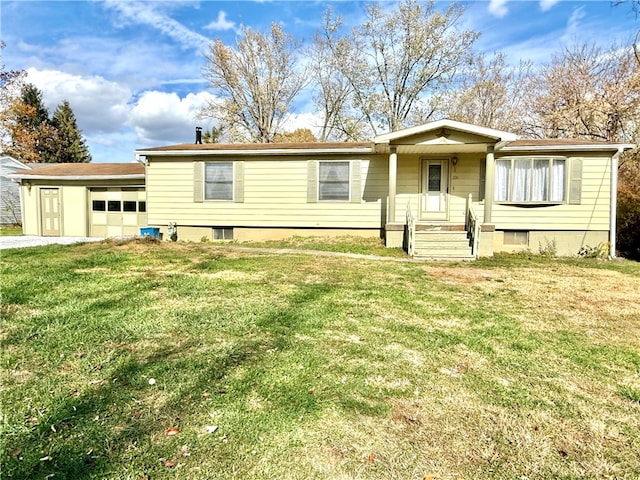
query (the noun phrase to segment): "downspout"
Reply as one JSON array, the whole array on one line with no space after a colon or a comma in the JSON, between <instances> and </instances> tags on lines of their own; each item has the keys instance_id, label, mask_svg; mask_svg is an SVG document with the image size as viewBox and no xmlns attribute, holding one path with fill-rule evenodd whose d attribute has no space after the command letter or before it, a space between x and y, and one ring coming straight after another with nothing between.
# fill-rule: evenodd
<instances>
[{"instance_id":1,"label":"downspout","mask_svg":"<svg viewBox=\"0 0 640 480\"><path fill-rule=\"evenodd\" d=\"M610 247L610 258L616 258L616 234L617 224L616 220L617 212L617 194L618 172L618 161L620 156L624 151L624 147L619 147L616 153L611 158L611 171L610 178L611 182L610 189L611 194L610 205L610 241L609 239Z\"/></svg>"}]
</instances>

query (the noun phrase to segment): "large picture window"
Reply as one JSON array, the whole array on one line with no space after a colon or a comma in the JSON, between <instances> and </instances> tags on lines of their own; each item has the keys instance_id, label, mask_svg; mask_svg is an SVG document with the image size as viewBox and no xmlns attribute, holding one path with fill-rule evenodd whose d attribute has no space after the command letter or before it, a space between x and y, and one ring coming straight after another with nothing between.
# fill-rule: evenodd
<instances>
[{"instance_id":1,"label":"large picture window","mask_svg":"<svg viewBox=\"0 0 640 480\"><path fill-rule=\"evenodd\" d=\"M566 201L565 187L566 183L566 160L562 158L540 157L516 157L496 160L495 183L494 199L497 201L519 203L558 203Z\"/></svg>"},{"instance_id":2,"label":"large picture window","mask_svg":"<svg viewBox=\"0 0 640 480\"><path fill-rule=\"evenodd\" d=\"M233 162L212 162L205 164L205 168L204 189L205 191L204 200L233 200Z\"/></svg>"},{"instance_id":3,"label":"large picture window","mask_svg":"<svg viewBox=\"0 0 640 480\"><path fill-rule=\"evenodd\" d=\"M318 200L336 200L349 201L349 184L350 174L348 161L321 161L319 164L319 179Z\"/></svg>"}]
</instances>

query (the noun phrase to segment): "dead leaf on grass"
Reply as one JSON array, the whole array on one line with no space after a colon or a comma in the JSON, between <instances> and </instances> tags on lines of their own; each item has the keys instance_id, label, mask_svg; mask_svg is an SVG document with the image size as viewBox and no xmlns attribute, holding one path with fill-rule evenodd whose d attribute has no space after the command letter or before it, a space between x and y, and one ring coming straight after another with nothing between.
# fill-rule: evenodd
<instances>
[{"instance_id":1,"label":"dead leaf on grass","mask_svg":"<svg viewBox=\"0 0 640 480\"><path fill-rule=\"evenodd\" d=\"M372 452L367 458L367 463L372 464L370 463L374 463L376 457L375 453Z\"/></svg>"},{"instance_id":2,"label":"dead leaf on grass","mask_svg":"<svg viewBox=\"0 0 640 480\"><path fill-rule=\"evenodd\" d=\"M174 436L179 434L180 433L180 429L179 428L174 426L175 427L170 427L166 429L165 430L164 432L166 436Z\"/></svg>"}]
</instances>

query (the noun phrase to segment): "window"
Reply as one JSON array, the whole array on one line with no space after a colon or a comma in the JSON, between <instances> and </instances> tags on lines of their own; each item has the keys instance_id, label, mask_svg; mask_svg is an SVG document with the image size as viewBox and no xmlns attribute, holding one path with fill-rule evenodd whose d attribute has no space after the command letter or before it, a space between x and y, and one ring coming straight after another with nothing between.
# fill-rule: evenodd
<instances>
[{"instance_id":1,"label":"window","mask_svg":"<svg viewBox=\"0 0 640 480\"><path fill-rule=\"evenodd\" d=\"M205 191L204 200L233 200L233 162L214 162L205 164L205 174L204 185Z\"/></svg>"},{"instance_id":2,"label":"window","mask_svg":"<svg viewBox=\"0 0 640 480\"><path fill-rule=\"evenodd\" d=\"M494 199L497 201L519 203L557 203L566 201L565 187L566 181L566 162L564 158L535 157L517 157L496 160L495 183L495 190Z\"/></svg>"},{"instance_id":3,"label":"window","mask_svg":"<svg viewBox=\"0 0 640 480\"><path fill-rule=\"evenodd\" d=\"M349 161L329 162L321 162L319 164L319 200L334 200L349 201Z\"/></svg>"},{"instance_id":4,"label":"window","mask_svg":"<svg viewBox=\"0 0 640 480\"><path fill-rule=\"evenodd\" d=\"M503 245L528 245L528 231L509 231L505 230L503 233L504 237L503 238Z\"/></svg>"},{"instance_id":5,"label":"window","mask_svg":"<svg viewBox=\"0 0 640 480\"><path fill-rule=\"evenodd\" d=\"M108 210L110 212L120 212L121 210L121 202L119 201L115 201L109 200L107 204Z\"/></svg>"},{"instance_id":6,"label":"window","mask_svg":"<svg viewBox=\"0 0 640 480\"><path fill-rule=\"evenodd\" d=\"M92 210L102 212L106 211L106 201L102 200L93 200L92 203Z\"/></svg>"},{"instance_id":7,"label":"window","mask_svg":"<svg viewBox=\"0 0 640 480\"><path fill-rule=\"evenodd\" d=\"M146 201L139 201L138 204L138 212L146 212Z\"/></svg>"},{"instance_id":8,"label":"window","mask_svg":"<svg viewBox=\"0 0 640 480\"><path fill-rule=\"evenodd\" d=\"M123 211L126 212L136 212L137 201L123 201Z\"/></svg>"},{"instance_id":9,"label":"window","mask_svg":"<svg viewBox=\"0 0 640 480\"><path fill-rule=\"evenodd\" d=\"M229 228L221 227L219 228L213 228L213 236L214 240L233 240L233 228Z\"/></svg>"}]
</instances>

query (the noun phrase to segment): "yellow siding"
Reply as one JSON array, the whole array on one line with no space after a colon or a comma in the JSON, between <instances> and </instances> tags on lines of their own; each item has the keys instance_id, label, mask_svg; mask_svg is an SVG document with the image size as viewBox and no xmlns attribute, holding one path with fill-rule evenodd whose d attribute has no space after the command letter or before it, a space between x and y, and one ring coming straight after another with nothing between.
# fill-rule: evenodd
<instances>
[{"instance_id":1,"label":"yellow siding","mask_svg":"<svg viewBox=\"0 0 640 480\"><path fill-rule=\"evenodd\" d=\"M229 201L208 201L197 203L193 200L194 180L194 169L192 161L170 161L152 158L148 166L146 183L147 187L148 219L150 225L161 225L176 221L180 225L200 225L262 227L282 227L286 226L328 228L380 228L382 199L386 200L386 163L382 161L371 161L362 157L340 158L340 160L361 160L362 198L361 203L349 202L307 202L307 158L292 159L286 158L263 159L233 158L244 161L244 202L236 203Z\"/></svg>"},{"instance_id":2,"label":"yellow siding","mask_svg":"<svg viewBox=\"0 0 640 480\"><path fill-rule=\"evenodd\" d=\"M86 226L87 210L86 188L82 186L42 185L38 186L34 185L29 188L25 186L21 186L22 194L24 223L23 228L23 233L30 235L42 235L40 203L40 190L43 188L57 188L59 192L60 212L61 221L60 236L87 236Z\"/></svg>"},{"instance_id":3,"label":"yellow siding","mask_svg":"<svg viewBox=\"0 0 640 480\"><path fill-rule=\"evenodd\" d=\"M40 235L39 210L39 189L36 187L29 188L25 186L21 186L23 217L23 233L27 235Z\"/></svg>"},{"instance_id":4,"label":"yellow siding","mask_svg":"<svg viewBox=\"0 0 640 480\"><path fill-rule=\"evenodd\" d=\"M481 162L485 162L483 156L471 154L458 155L458 163L454 167L451 163L448 170L449 190L448 200L449 222L458 224L465 223L466 207L469 192L473 195L474 201L478 201L480 180L479 170ZM427 158L417 155L401 155L398 160L396 215L396 222L405 222L407 203L411 204L412 214L418 215L419 209L421 186L421 158ZM437 158L448 158L447 156Z\"/></svg>"},{"instance_id":5,"label":"yellow siding","mask_svg":"<svg viewBox=\"0 0 640 480\"><path fill-rule=\"evenodd\" d=\"M66 236L88 236L87 225L87 190L85 186L62 186L60 190L62 209L62 226L61 235Z\"/></svg>"},{"instance_id":6,"label":"yellow siding","mask_svg":"<svg viewBox=\"0 0 640 480\"><path fill-rule=\"evenodd\" d=\"M494 204L493 208L492 219L497 229L549 230L595 230L608 231L609 227L610 185L610 157L582 156L583 162L582 190L581 203L577 205L566 204L535 208L525 208L513 206Z\"/></svg>"},{"instance_id":7,"label":"yellow siding","mask_svg":"<svg viewBox=\"0 0 640 480\"><path fill-rule=\"evenodd\" d=\"M150 225L165 225L172 221L185 226L293 227L308 228L381 228L386 224L388 200L388 155L321 158L316 160L361 160L362 198L360 203L344 202L307 202L307 157L237 157L224 159L244 161L245 176L244 202L218 201L194 202L194 161L207 160L207 156L176 160L168 157L152 157L147 168L147 181L148 220ZM610 180L610 157L605 155L585 154L578 157L583 159L582 196L580 205L568 204L528 208L493 204L493 223L498 230L539 230L608 231L609 221ZM480 170L486 160L483 153L458 154L457 165L449 165L448 223L464 224L469 193L475 203L482 197ZM414 215L419 214L421 180L421 155L399 155L395 220L404 224L407 204L411 204ZM476 205L476 211L481 215L483 211L482 205Z\"/></svg>"}]
</instances>

